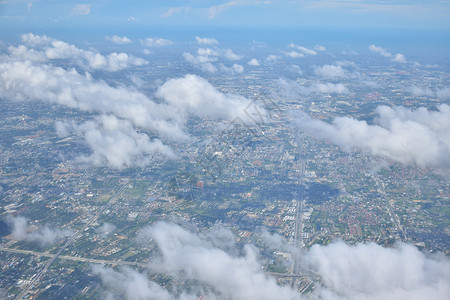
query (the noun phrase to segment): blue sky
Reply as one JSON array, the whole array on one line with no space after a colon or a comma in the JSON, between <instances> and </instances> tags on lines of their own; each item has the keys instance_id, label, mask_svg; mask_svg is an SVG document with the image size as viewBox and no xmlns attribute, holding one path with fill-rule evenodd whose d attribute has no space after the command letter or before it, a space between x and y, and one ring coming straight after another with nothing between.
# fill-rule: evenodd
<instances>
[{"instance_id":1,"label":"blue sky","mask_svg":"<svg viewBox=\"0 0 450 300\"><path fill-rule=\"evenodd\" d=\"M143 25L148 26L235 26L261 27L265 26L276 27L334 27L401 28L450 29L450 0L430 0L426 1L412 0L319 0L301 1L289 0L267 1L242 0L228 1L206 1L202 0L180 1L149 1L133 0L129 1L105 0L96 1L42 0L31 1L23 0L0 0L0 25L5 28L24 28L70 26L118 26L122 27Z\"/></svg>"}]
</instances>

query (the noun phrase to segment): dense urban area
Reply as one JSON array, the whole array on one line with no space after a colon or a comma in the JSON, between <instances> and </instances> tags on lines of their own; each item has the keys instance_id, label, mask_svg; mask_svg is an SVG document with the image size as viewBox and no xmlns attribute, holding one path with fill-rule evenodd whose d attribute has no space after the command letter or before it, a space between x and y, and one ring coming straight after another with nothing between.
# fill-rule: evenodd
<instances>
[{"instance_id":1,"label":"dense urban area","mask_svg":"<svg viewBox=\"0 0 450 300\"><path fill-rule=\"evenodd\" d=\"M235 258L244 253L255 253L265 276L274 278L279 286L292 288L301 295L312 296L325 283L319 271L301 257L316 245L325 246L342 243L353 246L374 243L385 248L396 248L399 243L407 244L428 255L450 256L450 181L448 163L436 164L426 160L406 160L407 153L399 158L361 146L336 142L334 136L320 133L323 124L338 124L339 117L356 120L375 127L381 116L380 107L393 108L398 107L411 113L419 109L436 113L448 111L449 91L448 63L421 61L421 57L379 55L381 47L368 44L354 52L346 45L284 44L276 48L254 42L234 47L211 41L210 45L198 38L185 43L174 43L142 52L145 42L139 51L129 46L102 46L102 54L132 50L135 57L143 57L146 62L112 72L89 68L83 80L98 80L98 84L108 85L118 93L127 90L155 100L158 105L172 100L163 93L171 80L204 80L209 93L246 100L237 113L226 117L188 111L182 119L189 138L183 141L163 138L157 131L134 122L135 134L161 141L173 154L167 155L162 151L147 151L129 156L118 162L94 149L81 127L97 118L98 109L62 104L62 100L34 101L45 94L36 93L19 97L21 91L4 83L0 89L0 299L97 299L105 295L105 282L102 278L105 268L139 273L177 297L187 293L201 299L211 299L204 295L226 293L196 275L195 271L175 272L159 261L162 251L156 234L146 235L155 226L176 226L206 243ZM83 65L71 57L51 58L52 68L83 74ZM2 63L13 59L20 49L26 38L10 45L2 44ZM312 119L322 125L303 126ZM93 42L90 47L101 47Z\"/></svg>"}]
</instances>

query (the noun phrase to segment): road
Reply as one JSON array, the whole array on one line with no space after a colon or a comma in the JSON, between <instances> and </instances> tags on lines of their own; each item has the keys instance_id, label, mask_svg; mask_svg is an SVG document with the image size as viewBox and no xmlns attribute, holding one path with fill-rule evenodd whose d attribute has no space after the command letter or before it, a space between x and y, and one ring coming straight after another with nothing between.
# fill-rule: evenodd
<instances>
[{"instance_id":1,"label":"road","mask_svg":"<svg viewBox=\"0 0 450 300\"><path fill-rule=\"evenodd\" d=\"M142 267L156 273L164 273L167 271L165 269L148 263L118 260L107 260L87 258L72 256L63 255L59 255L57 258L62 259L81 262L86 262L98 264L111 265L116 266L114 265L133 266ZM29 255L32 255L40 257L48 257L54 259L56 259L56 254L26 250L15 249L7 248L0 248L0 251L14 253ZM296 278L309 278L313 279L317 277L316 275L310 276L305 275L301 274L279 273L275 272L264 272L268 275L276 277Z\"/></svg>"},{"instance_id":2,"label":"road","mask_svg":"<svg viewBox=\"0 0 450 300\"><path fill-rule=\"evenodd\" d=\"M398 217L395 213L393 208L387 196L383 182L380 180L379 176L374 172L376 171L372 171L372 175L374 179L379 191L382 195L384 201L388 209L389 213L389 214L395 225L398 231L403 242L407 242L408 237L403 227L401 226L400 221ZM374 161L373 164L375 165Z\"/></svg>"},{"instance_id":3,"label":"road","mask_svg":"<svg viewBox=\"0 0 450 300\"><path fill-rule=\"evenodd\" d=\"M299 173L298 186L298 192L296 205L296 209L294 233L294 239L293 243L295 248L301 249L303 245L303 240L302 236L303 232L303 212L304 190L305 161L303 159L301 162L301 169ZM293 276L299 274L300 265L299 262L299 257L295 257L296 252L293 257L293 262L290 269L290 274L292 275L291 286L294 286L297 280L294 278L302 276Z\"/></svg>"},{"instance_id":4,"label":"road","mask_svg":"<svg viewBox=\"0 0 450 300\"><path fill-rule=\"evenodd\" d=\"M111 197L108 201L98 212L94 214L88 222L84 225L82 229L78 230L76 233L69 237L62 247L60 247L56 254L52 255L50 259L45 265L22 291L17 297L16 299L23 299L28 292L31 287L37 282L53 263L69 245L79 238L86 229L97 220L98 216L100 215L114 203L124 190L125 190L126 186L124 185L119 189L115 195Z\"/></svg>"}]
</instances>

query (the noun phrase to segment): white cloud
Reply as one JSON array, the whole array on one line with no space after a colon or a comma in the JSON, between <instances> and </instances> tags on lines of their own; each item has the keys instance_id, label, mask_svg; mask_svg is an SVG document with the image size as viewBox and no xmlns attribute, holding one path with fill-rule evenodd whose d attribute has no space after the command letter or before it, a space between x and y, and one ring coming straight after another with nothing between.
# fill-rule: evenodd
<instances>
[{"instance_id":1,"label":"white cloud","mask_svg":"<svg viewBox=\"0 0 450 300\"><path fill-rule=\"evenodd\" d=\"M268 55L265 60L268 62L274 62L280 59L282 57L275 55L271 55L273 54L269 55Z\"/></svg>"},{"instance_id":2,"label":"white cloud","mask_svg":"<svg viewBox=\"0 0 450 300\"><path fill-rule=\"evenodd\" d=\"M28 62L5 62L0 64L0 95L15 100L36 100L54 103L81 110L106 114L113 114L120 118L130 120L134 125L155 131L165 137L177 139L184 139L188 137L177 122L180 121L174 109L162 104L157 104L149 99L144 95L136 91L122 87L112 87L102 81L95 81L88 73L84 76L79 74L74 70L65 70L61 68L47 65L36 66Z\"/></svg>"},{"instance_id":3,"label":"white cloud","mask_svg":"<svg viewBox=\"0 0 450 300\"><path fill-rule=\"evenodd\" d=\"M423 96L432 97L436 97L436 92L428 88L421 88L416 86L412 86L412 87L408 89L414 96Z\"/></svg>"},{"instance_id":4,"label":"white cloud","mask_svg":"<svg viewBox=\"0 0 450 300\"><path fill-rule=\"evenodd\" d=\"M303 95L307 95L315 93L338 94L345 94L349 93L348 88L344 85L340 83L336 84L332 83L316 83L312 85L308 86L303 86L293 81L288 80L284 79L279 79L278 83L282 90L285 95L291 98L297 98Z\"/></svg>"},{"instance_id":5,"label":"white cloud","mask_svg":"<svg viewBox=\"0 0 450 300\"><path fill-rule=\"evenodd\" d=\"M106 222L96 229L96 231L97 233L106 234L104 235L108 234L113 233L111 232L115 231L116 227L115 225L107 222Z\"/></svg>"},{"instance_id":6,"label":"white cloud","mask_svg":"<svg viewBox=\"0 0 450 300\"><path fill-rule=\"evenodd\" d=\"M195 38L198 44L211 45L216 45L220 43L214 38L201 38L197 36Z\"/></svg>"},{"instance_id":7,"label":"white cloud","mask_svg":"<svg viewBox=\"0 0 450 300\"><path fill-rule=\"evenodd\" d=\"M300 46L292 43L288 45L290 46L288 47L294 48L298 50L302 53L306 55L317 55L317 52L315 51L302 46ZM319 48L321 49L323 48L321 45Z\"/></svg>"},{"instance_id":8,"label":"white cloud","mask_svg":"<svg viewBox=\"0 0 450 300\"><path fill-rule=\"evenodd\" d=\"M440 88L435 89L433 90L429 88L422 88L415 86L413 86L408 89L406 89L410 92L415 96L420 96L418 97L424 96L429 97L433 97L437 98L441 100L450 100L450 87Z\"/></svg>"},{"instance_id":9,"label":"white cloud","mask_svg":"<svg viewBox=\"0 0 450 300\"><path fill-rule=\"evenodd\" d=\"M388 51L385 49L384 48L373 45L370 45L369 48L370 51L380 54L382 56L386 57L391 58L391 61L401 63L405 63L407 62L406 58L403 54L399 53L398 53L394 56Z\"/></svg>"},{"instance_id":10,"label":"white cloud","mask_svg":"<svg viewBox=\"0 0 450 300\"><path fill-rule=\"evenodd\" d=\"M201 69L202 71L206 72L213 73L217 72L217 69L211 62L217 61L217 57L215 56L204 55L200 54L196 56L195 56L188 52L186 52L182 54L182 55L185 60L186 61ZM198 52L206 53L203 51L199 51L201 50L200 48Z\"/></svg>"},{"instance_id":11,"label":"white cloud","mask_svg":"<svg viewBox=\"0 0 450 300\"><path fill-rule=\"evenodd\" d=\"M170 40L161 38L146 38L142 40L140 40L140 42L141 44L147 47L160 47L172 45L174 43Z\"/></svg>"},{"instance_id":12,"label":"white cloud","mask_svg":"<svg viewBox=\"0 0 450 300\"><path fill-rule=\"evenodd\" d=\"M289 286L279 286L275 280L263 272L256 247L247 244L240 251L234 242L233 234L229 230L216 227L206 234L191 232L175 224L159 222L142 230L138 235L138 241L150 241L158 250L149 265L149 269L164 274L175 276L181 281L190 280L200 284L189 286L189 293L183 292L181 287L168 290L147 279L146 274L124 268L118 271L100 266L93 266L93 273L100 275L109 296L114 295L124 299L190 299L197 299L199 295L207 299L304 299L297 289ZM261 237L264 246L273 251L292 251L293 257L298 257L301 265L308 268L321 278L321 284L316 285L315 290L307 299L373 300L378 299L412 299L447 299L450 293L450 261L444 255L427 257L411 245L400 243L391 248L385 248L372 243L350 246L340 241L334 242L326 246L315 245L308 251L303 253L289 245L284 237L273 235L263 230ZM174 290L182 295L175 295Z\"/></svg>"},{"instance_id":13,"label":"white cloud","mask_svg":"<svg viewBox=\"0 0 450 300\"><path fill-rule=\"evenodd\" d=\"M412 111L403 107L393 107L381 106L377 108L378 117L375 125L370 125L366 122L347 117L335 118L332 124L310 118L306 113L298 113L294 122L300 127L307 130L317 137L326 138L345 149L359 148L364 151L373 155L383 156L405 164L415 163L421 166L446 167L450 165L450 106L441 103L437 111L429 111L423 107Z\"/></svg>"},{"instance_id":14,"label":"white cloud","mask_svg":"<svg viewBox=\"0 0 450 300\"><path fill-rule=\"evenodd\" d=\"M93 164L99 166L108 165L114 168L119 169L135 166L144 166L149 164L149 154L160 153L166 156L173 158L175 155L171 149L163 144L160 140L156 139L151 140L147 134L137 132L130 121L118 119L117 117L110 115L105 115L97 117L92 121L88 121L80 125L72 124L65 124L57 123L58 133L71 132L83 135L86 143L93 152L87 156L82 156L78 158L81 162Z\"/></svg>"},{"instance_id":15,"label":"white cloud","mask_svg":"<svg viewBox=\"0 0 450 300\"><path fill-rule=\"evenodd\" d=\"M230 7L238 4L239 3L235 1L231 1L220 5L210 7L208 10L208 19L213 19L218 15L224 10Z\"/></svg>"},{"instance_id":16,"label":"white cloud","mask_svg":"<svg viewBox=\"0 0 450 300\"><path fill-rule=\"evenodd\" d=\"M243 57L234 53L233 52L231 49L224 49L223 51L223 55L226 59L231 60L239 60Z\"/></svg>"},{"instance_id":17,"label":"white cloud","mask_svg":"<svg viewBox=\"0 0 450 300\"><path fill-rule=\"evenodd\" d=\"M319 51L326 51L326 48L324 46L320 45L314 45L314 50Z\"/></svg>"},{"instance_id":18,"label":"white cloud","mask_svg":"<svg viewBox=\"0 0 450 300\"><path fill-rule=\"evenodd\" d=\"M306 56L302 53L300 53L296 51L290 51L288 52L284 52L285 55L293 58L300 58Z\"/></svg>"},{"instance_id":19,"label":"white cloud","mask_svg":"<svg viewBox=\"0 0 450 300\"><path fill-rule=\"evenodd\" d=\"M20 45L16 47L12 46L8 47L8 51L10 54L10 56L14 57L14 59L26 60L38 62L44 62L48 60L47 56L41 51L36 50L27 48L25 45Z\"/></svg>"},{"instance_id":20,"label":"white cloud","mask_svg":"<svg viewBox=\"0 0 450 300\"><path fill-rule=\"evenodd\" d=\"M258 60L254 58L250 60L250 62L249 60L247 64L253 66L259 66L260 64Z\"/></svg>"},{"instance_id":21,"label":"white cloud","mask_svg":"<svg viewBox=\"0 0 450 300\"><path fill-rule=\"evenodd\" d=\"M122 268L119 272L99 265L94 265L92 268L93 274L100 276L104 285L105 285L108 291L105 298L108 299L117 299L117 297L128 300L143 299L174 300L175 298L166 290L154 282L148 280L146 276L129 268Z\"/></svg>"},{"instance_id":22,"label":"white cloud","mask_svg":"<svg viewBox=\"0 0 450 300\"><path fill-rule=\"evenodd\" d=\"M186 61L201 69L202 71L206 72L213 73L217 72L218 68L211 63L218 61L220 57L221 58L225 58L228 60L238 60L242 57L233 53L231 49L224 49L214 48L216 49L208 48L198 48L197 51L197 55L194 55L188 52L184 52L182 55L185 61ZM243 66L235 64L230 68L225 66L222 64L218 66L222 71L234 73L243 73Z\"/></svg>"},{"instance_id":23,"label":"white cloud","mask_svg":"<svg viewBox=\"0 0 450 300\"><path fill-rule=\"evenodd\" d=\"M299 75L303 75L303 70L297 65L290 65L289 67L288 65L288 70L295 73Z\"/></svg>"},{"instance_id":24,"label":"white cloud","mask_svg":"<svg viewBox=\"0 0 450 300\"><path fill-rule=\"evenodd\" d=\"M399 53L395 55L392 59L392 61L402 63L406 63L406 59L404 55Z\"/></svg>"},{"instance_id":25,"label":"white cloud","mask_svg":"<svg viewBox=\"0 0 450 300\"><path fill-rule=\"evenodd\" d=\"M390 57L393 55L385 49L384 48L373 45L370 45L369 48L370 51L380 54L382 56L386 57Z\"/></svg>"},{"instance_id":26,"label":"white cloud","mask_svg":"<svg viewBox=\"0 0 450 300\"><path fill-rule=\"evenodd\" d=\"M314 73L319 76L330 79L345 78L349 77L349 73L339 65L325 65L321 66L315 66L314 69Z\"/></svg>"},{"instance_id":27,"label":"white cloud","mask_svg":"<svg viewBox=\"0 0 450 300\"><path fill-rule=\"evenodd\" d=\"M153 239L161 253L161 266L169 272L184 272L188 278L201 281L213 287L220 295L219 299L300 299L299 294L293 289L279 286L274 279L264 274L257 258L258 254L254 247L245 246L242 255L232 256L219 248L215 247L209 242L194 234L189 232L177 225L159 222L154 225L143 230L141 234ZM217 296L205 295L207 298Z\"/></svg>"},{"instance_id":28,"label":"white cloud","mask_svg":"<svg viewBox=\"0 0 450 300\"><path fill-rule=\"evenodd\" d=\"M187 75L182 78L171 79L164 83L158 90L157 95L165 100L171 105L180 109L181 112L193 114L197 116L207 116L231 121L238 117L245 121L251 121L251 113L247 108L251 103L249 100L241 96L230 94L225 95L213 87L207 80L195 75ZM260 108L260 112L265 113L264 109Z\"/></svg>"},{"instance_id":29,"label":"white cloud","mask_svg":"<svg viewBox=\"0 0 450 300\"><path fill-rule=\"evenodd\" d=\"M232 74L239 74L243 73L245 69L244 68L242 65L238 64L234 64L230 67L228 67L223 64L219 64L220 70L224 72L226 72Z\"/></svg>"},{"instance_id":30,"label":"white cloud","mask_svg":"<svg viewBox=\"0 0 450 300\"><path fill-rule=\"evenodd\" d=\"M349 93L349 91L346 86L340 83L336 84L326 82L328 83L319 83L315 85L313 85L313 89L321 93L328 93L345 94Z\"/></svg>"},{"instance_id":31,"label":"white cloud","mask_svg":"<svg viewBox=\"0 0 450 300\"><path fill-rule=\"evenodd\" d=\"M68 57L71 52L71 59L96 68L106 60L109 69L119 69L125 67L127 56L114 53L106 57L92 51L81 50L72 45L46 37L47 36L23 35L24 43L40 49L33 52L25 46L10 48L10 55L0 55L0 96L19 101L43 101L101 115L80 125L72 122L57 123L56 128L59 134L65 135L75 133L83 136L86 145L90 147L92 153L79 159L98 165L106 165L120 169L133 166L142 166L148 164L152 153L160 153L173 158L173 151L158 139L150 140L148 133L156 134L159 138L176 142L184 142L192 140L185 126L187 118L192 114L232 121L236 116L249 121L255 113L265 114L263 108L255 112L257 105L252 105L253 111L246 106L252 103L243 97L235 95L225 95L219 92L204 79L193 75L167 81L161 88L159 94L163 101L154 101L132 87L119 86L113 87L102 81L93 79L90 73L81 74L75 69L68 69L52 66L52 58ZM201 66L215 68L208 60L216 60L218 55L231 54L227 51L200 48L198 56L192 58L205 63ZM221 65L224 70L233 74L244 72L244 67L238 63L229 67ZM195 96L202 97L197 100L206 107L197 107L192 101ZM142 81L132 77L133 83L143 85ZM94 57L95 62L85 62L90 56ZM171 85L174 81L180 84L179 87ZM193 85L193 90L189 89L189 84ZM34 60L23 60L30 57Z\"/></svg>"},{"instance_id":32,"label":"white cloud","mask_svg":"<svg viewBox=\"0 0 450 300\"><path fill-rule=\"evenodd\" d=\"M447 88L439 89L436 92L436 94L437 98L443 100L450 100L450 87L445 87Z\"/></svg>"},{"instance_id":33,"label":"white cloud","mask_svg":"<svg viewBox=\"0 0 450 300\"><path fill-rule=\"evenodd\" d=\"M190 7L170 7L166 12L161 15L161 19L162 18L172 17L175 14L183 12L187 13L190 9Z\"/></svg>"},{"instance_id":34,"label":"white cloud","mask_svg":"<svg viewBox=\"0 0 450 300\"><path fill-rule=\"evenodd\" d=\"M21 40L26 44L34 47L40 45L44 45L49 44L55 40L55 39L49 37L45 35L40 35L42 36L31 34L33 33L27 33L29 34L24 34L21 36Z\"/></svg>"},{"instance_id":35,"label":"white cloud","mask_svg":"<svg viewBox=\"0 0 450 300\"><path fill-rule=\"evenodd\" d=\"M106 38L107 40L112 42L116 44L128 44L132 42L129 38L125 36L122 37L115 35L111 36L107 36Z\"/></svg>"},{"instance_id":36,"label":"white cloud","mask_svg":"<svg viewBox=\"0 0 450 300\"><path fill-rule=\"evenodd\" d=\"M90 12L91 8L91 4L77 4L77 5L73 7L72 11L72 15L88 15Z\"/></svg>"},{"instance_id":37,"label":"white cloud","mask_svg":"<svg viewBox=\"0 0 450 300\"><path fill-rule=\"evenodd\" d=\"M317 270L325 285L325 289L319 290L320 299L363 299L370 300L381 299L392 300L447 299L450 295L450 261L444 257L426 257L413 246L401 243L392 248L384 248L373 243L359 244L352 246L347 245L343 242L336 242L326 246L313 246L308 253L306 259L314 270Z\"/></svg>"},{"instance_id":38,"label":"white cloud","mask_svg":"<svg viewBox=\"0 0 450 300\"><path fill-rule=\"evenodd\" d=\"M68 59L80 66L89 70L94 70L117 71L122 70L131 66L138 66L145 65L149 62L125 53L118 53L114 52L106 56L102 55L95 51L79 49L75 46L62 41L50 38L46 36L38 36L30 33L22 35L22 39L25 44L36 49L30 49L23 45L16 47L9 47L10 55L14 60L24 60L28 59L34 61L42 61L58 59Z\"/></svg>"},{"instance_id":39,"label":"white cloud","mask_svg":"<svg viewBox=\"0 0 450 300\"><path fill-rule=\"evenodd\" d=\"M12 235L15 239L20 240L24 240L28 241L37 242L43 246L51 245L59 241L64 238L73 234L72 230L64 229L55 229L45 226L33 231L28 227L28 221L26 218L18 216L19 217L8 216L6 220L12 227Z\"/></svg>"}]
</instances>

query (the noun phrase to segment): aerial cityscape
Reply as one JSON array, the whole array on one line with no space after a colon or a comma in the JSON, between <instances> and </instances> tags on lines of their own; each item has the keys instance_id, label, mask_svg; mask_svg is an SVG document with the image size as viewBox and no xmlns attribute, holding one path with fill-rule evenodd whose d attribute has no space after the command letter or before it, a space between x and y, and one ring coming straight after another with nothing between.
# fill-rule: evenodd
<instances>
[{"instance_id":1,"label":"aerial cityscape","mask_svg":"<svg viewBox=\"0 0 450 300\"><path fill-rule=\"evenodd\" d=\"M91 3L74 1L1 1L0 26L5 29L0 36L0 299L450 299L450 4L436 0L424 5L417 1L230 1L155 1L150 4L104 0Z\"/></svg>"}]
</instances>

